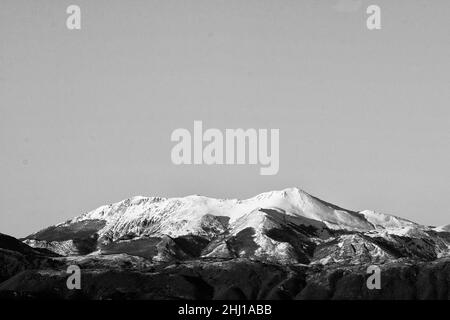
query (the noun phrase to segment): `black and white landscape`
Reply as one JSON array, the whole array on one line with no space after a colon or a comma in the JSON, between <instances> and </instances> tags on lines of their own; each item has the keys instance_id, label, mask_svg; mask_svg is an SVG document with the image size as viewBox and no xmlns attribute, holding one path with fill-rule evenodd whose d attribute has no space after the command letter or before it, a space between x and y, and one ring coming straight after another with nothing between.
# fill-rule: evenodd
<instances>
[{"instance_id":1,"label":"black and white landscape","mask_svg":"<svg viewBox=\"0 0 450 320\"><path fill-rule=\"evenodd\" d=\"M399 217L367 210L358 212L345 209L319 199L297 188L289 188L279 191L267 192L246 200L216 199L194 195L182 198L136 197L101 207L59 224L34 233L23 239L17 239L4 235L0 235L0 298L120 299L450 299L450 226L434 227L421 225ZM66 285L67 267L75 264L81 268L81 290L69 290ZM367 269L372 265L381 267L381 289L369 290L366 285Z\"/></svg>"}]
</instances>

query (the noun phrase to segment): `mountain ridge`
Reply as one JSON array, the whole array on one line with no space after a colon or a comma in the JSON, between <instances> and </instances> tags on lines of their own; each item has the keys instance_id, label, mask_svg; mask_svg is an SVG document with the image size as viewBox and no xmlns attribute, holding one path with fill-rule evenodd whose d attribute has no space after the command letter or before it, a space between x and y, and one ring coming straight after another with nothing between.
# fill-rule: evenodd
<instances>
[{"instance_id":1,"label":"mountain ridge","mask_svg":"<svg viewBox=\"0 0 450 320\"><path fill-rule=\"evenodd\" d=\"M24 242L32 247L48 249L61 255L71 255L121 253L139 252L141 256L159 261L166 261L216 257L225 258L245 257L286 264L305 263L327 263L356 262L363 257L369 261L384 261L406 257L430 260L450 254L449 238L441 235L441 230L423 226L403 218L368 210L358 212L342 208L313 196L297 187L261 193L248 199L218 199L195 195L173 198L135 196L109 205L101 206L74 218L42 230L27 237ZM203 250L192 256L192 251L183 249L183 245L187 247L198 246ZM339 251L334 245L333 241L338 241ZM356 256L348 255L352 249ZM360 253L355 249L355 245L360 248ZM324 260L327 251L329 257Z\"/></svg>"},{"instance_id":2,"label":"mountain ridge","mask_svg":"<svg viewBox=\"0 0 450 320\"><path fill-rule=\"evenodd\" d=\"M450 299L450 234L447 227L424 226L400 217L367 210L359 212L343 208L317 198L298 188L288 188L263 193L248 199L217 199L194 195L180 198L134 197L100 207L68 220L41 230L20 241L11 237L0 235L0 297L34 299L53 297L67 299L314 299ZM82 288L76 292L67 289L67 267L77 265L82 271ZM366 285L368 267L377 265L382 271L382 290L369 290Z\"/></svg>"}]
</instances>

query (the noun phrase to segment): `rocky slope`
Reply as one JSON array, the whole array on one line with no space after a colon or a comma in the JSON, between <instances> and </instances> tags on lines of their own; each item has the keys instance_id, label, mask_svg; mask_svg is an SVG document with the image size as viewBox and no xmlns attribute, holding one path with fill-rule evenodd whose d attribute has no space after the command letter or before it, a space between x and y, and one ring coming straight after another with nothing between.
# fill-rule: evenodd
<instances>
[{"instance_id":1,"label":"rocky slope","mask_svg":"<svg viewBox=\"0 0 450 320\"><path fill-rule=\"evenodd\" d=\"M68 264L75 263L82 269L82 285L80 290L68 290L66 286L67 274L63 267L57 267L22 271L0 284L0 298L106 299L224 299L228 300L281 299L313 300L322 299L365 299L369 300L400 299L450 299L450 258L443 258L430 262L420 262L408 260L396 260L382 265L381 290L369 290L366 285L367 277L367 264L352 265L342 264L312 265L283 265L256 261L245 258L229 259L201 259L186 261L174 264L152 264L146 259L123 255L118 255L77 257L64 262Z\"/></svg>"}]
</instances>

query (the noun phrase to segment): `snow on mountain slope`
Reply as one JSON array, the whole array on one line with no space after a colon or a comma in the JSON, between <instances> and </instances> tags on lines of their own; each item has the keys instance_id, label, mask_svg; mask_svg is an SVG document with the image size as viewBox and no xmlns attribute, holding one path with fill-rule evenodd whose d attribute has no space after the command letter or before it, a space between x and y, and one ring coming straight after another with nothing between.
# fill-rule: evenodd
<instances>
[{"instance_id":1,"label":"snow on mountain slope","mask_svg":"<svg viewBox=\"0 0 450 320\"><path fill-rule=\"evenodd\" d=\"M227 234L219 239L212 242L204 252L204 257L252 257L279 263L309 263L313 250L316 243L331 236L328 228L324 223L299 216L289 215L283 210L279 209L256 209L242 216L232 224Z\"/></svg>"},{"instance_id":2,"label":"snow on mountain slope","mask_svg":"<svg viewBox=\"0 0 450 320\"><path fill-rule=\"evenodd\" d=\"M391 215L380 213L373 211L369 210L366 210L359 212L364 215L367 220L374 225L376 229L391 229L389 230L398 229L403 229L409 227L419 227L419 225L409 220Z\"/></svg>"},{"instance_id":3,"label":"snow on mountain slope","mask_svg":"<svg viewBox=\"0 0 450 320\"><path fill-rule=\"evenodd\" d=\"M349 234L347 235L343 235L334 239L325 242L318 247L314 254L314 263L326 264L333 263L340 263L344 262L352 264L369 263L383 263L396 257L388 251L382 248L369 238L358 234Z\"/></svg>"},{"instance_id":4,"label":"snow on mountain slope","mask_svg":"<svg viewBox=\"0 0 450 320\"><path fill-rule=\"evenodd\" d=\"M70 255L76 253L78 253L78 250L75 245L74 246L73 240L61 241L47 241L43 240L25 239L23 242L28 245L34 248L38 248L47 249L58 254L63 256Z\"/></svg>"},{"instance_id":5,"label":"snow on mountain slope","mask_svg":"<svg viewBox=\"0 0 450 320\"><path fill-rule=\"evenodd\" d=\"M287 215L301 217L322 222L330 229L369 230L375 228L366 219L364 215L329 204L308 194L296 188L290 188L285 190L268 192L246 200L233 199L229 200L217 199L199 196L190 196L182 198L155 198L135 197L111 205L103 206L57 226L62 227L79 222L89 220L96 220L105 221L105 225L98 233L101 238L113 241L130 234L138 236L149 235L157 236L166 235L173 237L189 234L207 235L202 227L202 217L209 215L228 218L231 225L246 214L260 208L276 208L284 211Z\"/></svg>"},{"instance_id":6,"label":"snow on mountain slope","mask_svg":"<svg viewBox=\"0 0 450 320\"><path fill-rule=\"evenodd\" d=\"M447 225L443 226L437 227L432 230L434 230L438 232L450 232L450 225Z\"/></svg>"}]
</instances>

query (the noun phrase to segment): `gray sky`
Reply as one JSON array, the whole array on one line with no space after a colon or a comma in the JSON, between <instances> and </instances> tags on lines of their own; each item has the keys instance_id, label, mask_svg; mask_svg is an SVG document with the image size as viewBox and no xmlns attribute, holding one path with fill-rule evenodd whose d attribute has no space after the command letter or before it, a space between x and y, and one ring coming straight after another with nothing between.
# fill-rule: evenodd
<instances>
[{"instance_id":1,"label":"gray sky","mask_svg":"<svg viewBox=\"0 0 450 320\"><path fill-rule=\"evenodd\" d=\"M371 209L402 216L424 224L440 225L450 223L448 204L450 169L450 0L364 1L353 0L331 1L256 0L64 1L1 0L0 8L0 232L22 236L77 215L96 207L135 195L182 196L195 193L215 197L249 197L268 190L297 186L327 201L355 210ZM259 176L259 166L174 166L170 159L170 133L177 128L192 128L194 120L203 120L204 127L227 128L280 128L280 170L277 176ZM365 8L370 4L379 4L382 10L382 31L367 31ZM79 4L82 11L82 31L66 30L66 6Z\"/></svg>"}]
</instances>

